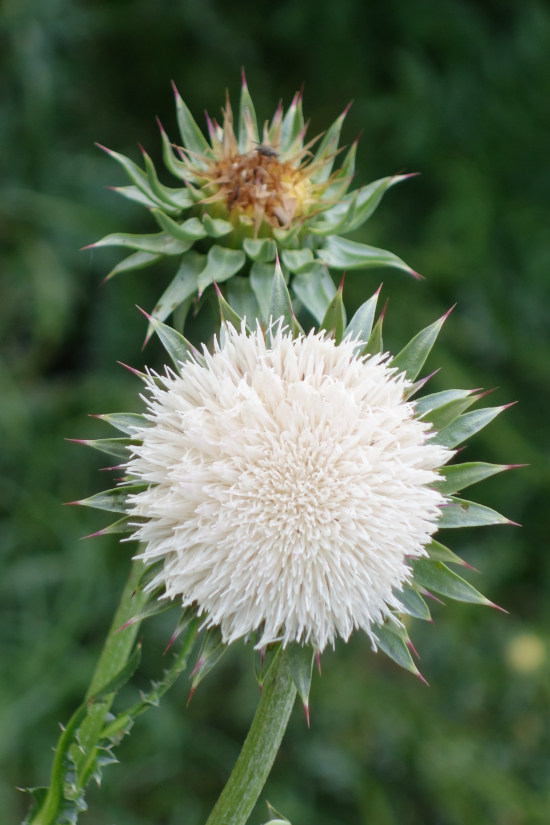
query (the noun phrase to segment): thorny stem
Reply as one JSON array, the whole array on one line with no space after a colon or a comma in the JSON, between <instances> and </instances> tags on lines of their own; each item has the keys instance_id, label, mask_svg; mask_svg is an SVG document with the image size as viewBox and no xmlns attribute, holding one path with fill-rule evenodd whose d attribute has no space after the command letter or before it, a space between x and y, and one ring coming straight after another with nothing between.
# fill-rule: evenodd
<instances>
[{"instance_id":1,"label":"thorny stem","mask_svg":"<svg viewBox=\"0 0 550 825\"><path fill-rule=\"evenodd\" d=\"M249 732L231 775L208 820L206 825L245 825L267 779L284 735L294 703L297 691L291 673L286 652L281 648L274 659L263 684L263 692Z\"/></svg>"}]
</instances>

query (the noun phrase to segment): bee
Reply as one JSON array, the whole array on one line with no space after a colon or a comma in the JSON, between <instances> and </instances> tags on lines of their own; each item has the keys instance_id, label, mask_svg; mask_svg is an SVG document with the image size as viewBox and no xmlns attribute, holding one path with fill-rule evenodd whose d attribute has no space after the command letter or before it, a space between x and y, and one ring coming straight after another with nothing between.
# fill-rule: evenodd
<instances>
[{"instance_id":1,"label":"bee","mask_svg":"<svg viewBox=\"0 0 550 825\"><path fill-rule=\"evenodd\" d=\"M258 144L255 151L259 154L269 158L278 158L278 152L274 149L272 147L266 146L262 144Z\"/></svg>"}]
</instances>

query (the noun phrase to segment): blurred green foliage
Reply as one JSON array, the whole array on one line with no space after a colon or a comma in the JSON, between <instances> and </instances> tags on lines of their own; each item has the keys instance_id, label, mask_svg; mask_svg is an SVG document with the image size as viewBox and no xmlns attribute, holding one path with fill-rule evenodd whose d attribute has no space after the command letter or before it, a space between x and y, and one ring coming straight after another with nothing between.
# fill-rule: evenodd
<instances>
[{"instance_id":1,"label":"blurred green foliage","mask_svg":"<svg viewBox=\"0 0 550 825\"><path fill-rule=\"evenodd\" d=\"M146 326L134 304L150 309L171 273L158 268L124 276L99 289L117 253L77 251L109 231L152 231L152 220L103 187L124 183L121 172L92 145L95 139L138 160L137 140L159 161L158 114L172 136L176 134L169 80L173 77L194 114L219 111L226 84L236 100L242 63L261 119L305 81L305 104L313 135L328 125L352 97L355 101L343 131L346 144L361 130L358 183L403 170L423 173L392 191L357 238L394 251L427 277L421 285L386 269L387 343L394 348L458 301L427 367L443 367L432 381L434 391L455 385L497 387L494 403L521 402L476 437L467 457L496 462L528 462L531 467L482 483L474 496L525 526L468 531L451 545L484 574L476 583L511 615L460 604L434 607L435 627L418 622L411 630L430 689L372 652L361 635L323 656L323 677L313 679L311 732L298 705L264 795L296 825L486 825L547 824L550 805L550 569L548 541L550 358L550 167L546 157L550 121L550 7L541 0L388 0L384 4L357 0L288 0L271 4L202 0L4 0L0 7L1 100L0 279L1 507L0 820L18 824L29 802L14 786L45 783L60 720L65 722L83 695L127 574L132 547L109 537L81 543L80 537L108 523L103 514L61 507L62 502L92 494L106 486L100 456L62 439L108 435L107 427L85 414L139 409L139 383L115 363L161 365L158 341L139 354ZM236 758L258 698L249 655L236 645L185 708L189 682L185 675L158 708L141 717L118 752L122 765L107 768L102 790L89 793L88 825L197 825L204 821ZM128 702L163 668L162 652L171 630L167 614L144 625L144 658L137 676L117 701ZM345 290L350 312L378 286L377 273L350 273ZM189 326L198 341L209 322L200 316ZM267 818L263 801L252 818L253 825Z\"/></svg>"}]
</instances>

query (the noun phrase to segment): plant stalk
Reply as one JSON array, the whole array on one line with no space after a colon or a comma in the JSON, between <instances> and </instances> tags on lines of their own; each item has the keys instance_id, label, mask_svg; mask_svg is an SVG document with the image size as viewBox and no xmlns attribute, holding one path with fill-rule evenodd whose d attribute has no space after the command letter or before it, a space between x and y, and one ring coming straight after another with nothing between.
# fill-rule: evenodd
<instances>
[{"instance_id":1,"label":"plant stalk","mask_svg":"<svg viewBox=\"0 0 550 825\"><path fill-rule=\"evenodd\" d=\"M278 751L291 714L297 691L291 673L286 653L281 647L274 659L263 684L263 692L250 729L232 773L208 820L206 825L245 825L264 786Z\"/></svg>"}]
</instances>

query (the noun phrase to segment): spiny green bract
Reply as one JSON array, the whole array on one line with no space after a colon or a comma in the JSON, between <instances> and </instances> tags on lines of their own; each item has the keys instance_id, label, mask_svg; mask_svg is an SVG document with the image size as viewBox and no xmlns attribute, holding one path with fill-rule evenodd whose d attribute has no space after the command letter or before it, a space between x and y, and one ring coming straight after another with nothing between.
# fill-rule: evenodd
<instances>
[{"instance_id":1,"label":"spiny green bract","mask_svg":"<svg viewBox=\"0 0 550 825\"><path fill-rule=\"evenodd\" d=\"M176 275L152 311L152 318L164 322L172 312L181 330L192 303L213 283L228 281L238 274L250 275L249 279L235 278L229 287L236 301L267 323L266 311L275 269L275 258L278 251L287 283L292 275L291 289L295 296L320 324L336 292L329 271L391 266L418 275L403 261L391 252L349 240L344 236L360 227L373 213L387 189L408 177L404 175L387 176L348 193L354 175L357 140L352 145L338 170L333 170L346 109L324 134L314 155L310 150L319 138L304 144L305 132L301 95L297 94L285 115L280 104L270 124L266 121L260 138L254 106L243 74L237 136L233 127L233 115L228 98L223 111L223 128L207 116L209 144L174 86L178 123L183 146L173 145L160 126L164 159L167 169L179 182L179 188L162 185L150 157L143 151L144 169L116 151L105 150L123 167L132 184L114 189L117 193L149 208L161 231L146 235L110 234L90 247L118 246L132 251L107 277L147 267L168 256L174 259Z\"/></svg>"}]
</instances>

